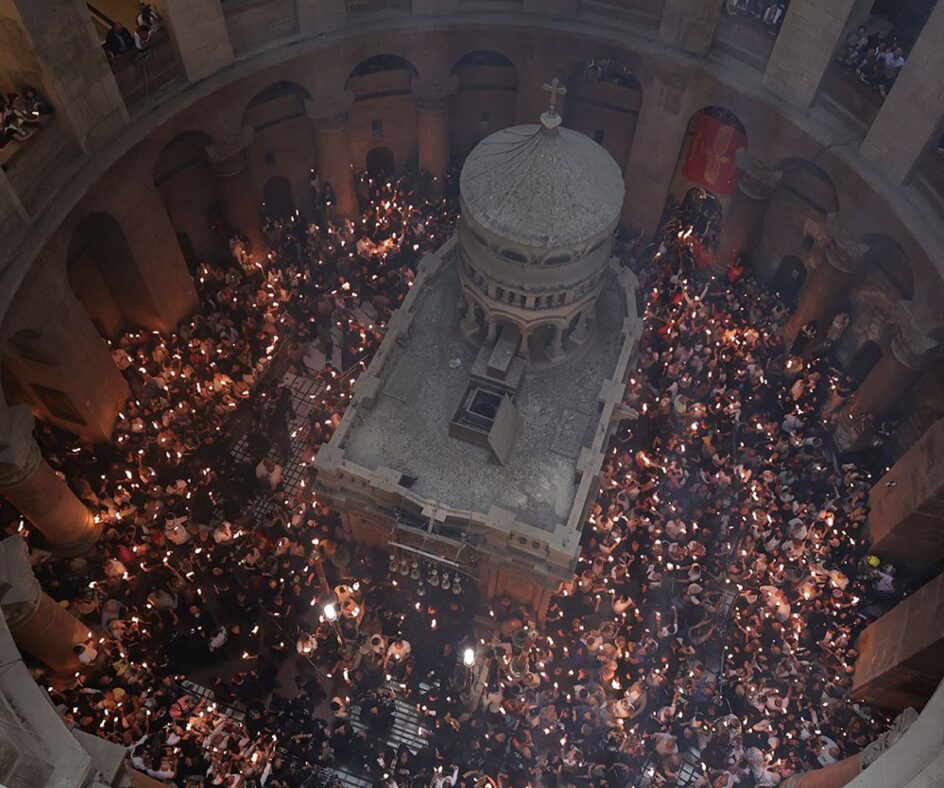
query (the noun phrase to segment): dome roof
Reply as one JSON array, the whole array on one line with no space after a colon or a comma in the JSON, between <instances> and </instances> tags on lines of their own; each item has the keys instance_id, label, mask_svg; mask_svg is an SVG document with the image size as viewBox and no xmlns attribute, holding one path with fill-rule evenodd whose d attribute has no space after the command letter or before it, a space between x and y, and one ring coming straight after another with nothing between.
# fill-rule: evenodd
<instances>
[{"instance_id":1,"label":"dome roof","mask_svg":"<svg viewBox=\"0 0 944 788\"><path fill-rule=\"evenodd\" d=\"M478 224L501 238L525 245L550 249L578 244L610 229L619 218L625 191L620 167L604 148L585 135L559 126L559 116L544 114L541 124L522 125L498 131L480 142L467 158L461 174L460 187L464 210Z\"/></svg>"}]
</instances>

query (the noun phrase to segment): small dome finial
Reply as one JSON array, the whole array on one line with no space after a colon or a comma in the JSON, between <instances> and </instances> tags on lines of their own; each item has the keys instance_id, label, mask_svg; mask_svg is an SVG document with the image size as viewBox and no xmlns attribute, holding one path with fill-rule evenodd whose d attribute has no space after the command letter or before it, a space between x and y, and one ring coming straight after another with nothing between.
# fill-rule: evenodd
<instances>
[{"instance_id":1,"label":"small dome finial","mask_svg":"<svg viewBox=\"0 0 944 788\"><path fill-rule=\"evenodd\" d=\"M554 78L549 84L545 83L542 89L549 94L550 101L548 110L541 114L540 119L545 128L550 129L557 128L561 123L561 117L557 110L557 103L559 98L563 98L567 92L567 88L561 84L559 78Z\"/></svg>"}]
</instances>

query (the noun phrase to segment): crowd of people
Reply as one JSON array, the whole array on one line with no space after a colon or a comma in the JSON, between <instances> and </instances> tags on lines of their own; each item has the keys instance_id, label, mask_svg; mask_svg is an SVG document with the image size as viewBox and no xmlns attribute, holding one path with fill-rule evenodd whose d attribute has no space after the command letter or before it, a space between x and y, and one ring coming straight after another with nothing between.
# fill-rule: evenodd
<instances>
[{"instance_id":1,"label":"crowd of people","mask_svg":"<svg viewBox=\"0 0 944 788\"><path fill-rule=\"evenodd\" d=\"M789 0L724 0L724 11L731 16L749 16L763 23L772 35L776 35L782 25L786 12L789 7Z\"/></svg>"},{"instance_id":2,"label":"crowd of people","mask_svg":"<svg viewBox=\"0 0 944 788\"><path fill-rule=\"evenodd\" d=\"M5 97L0 93L0 150L13 141L24 141L30 138L36 130L46 123L53 113L52 107L35 87L26 84L20 92L8 92Z\"/></svg>"},{"instance_id":3,"label":"crowd of people","mask_svg":"<svg viewBox=\"0 0 944 788\"><path fill-rule=\"evenodd\" d=\"M692 205L680 204L640 276L646 304L638 366L627 386L628 417L612 441L574 579L557 590L543 622L504 598L486 604L463 573L406 554L380 555L351 543L336 512L312 494L308 462L341 418L352 385L382 338L382 326L410 287L418 260L449 237L457 212L455 172L440 198L421 175L360 179L363 214L355 221L333 220L333 190L315 177L316 215L265 220L266 255L234 236L231 259L203 262L195 275L203 309L174 335L130 331L111 348L133 391L109 445L86 446L44 427L39 437L46 457L94 511L105 529L95 553L63 562L45 556L38 534L27 533L42 587L91 626L94 638L76 646L83 668L76 684L34 669L68 723L127 746L132 766L171 784L298 786L325 768L355 772L382 786L587 785L774 786L790 774L837 761L870 741L887 722L872 710L844 699L867 604L890 604L896 596L895 570L866 555L862 537L870 470L831 456L823 413L842 374L813 344L792 356L777 331L787 309L755 280L740 273L718 280L696 265ZM390 743L400 703L416 711L415 745ZM287 368L318 383L305 404L280 382ZM492 633L473 627L476 613L494 622ZM301 484L285 483L292 465L302 466ZM238 434L246 450L232 451Z\"/></svg>"},{"instance_id":4,"label":"crowd of people","mask_svg":"<svg viewBox=\"0 0 944 788\"><path fill-rule=\"evenodd\" d=\"M905 54L894 31L883 32L877 31L870 32L866 26L859 26L855 31L851 32L843 43L838 58L839 63L855 72L859 80L884 96L890 91L906 62Z\"/></svg>"},{"instance_id":5,"label":"crowd of people","mask_svg":"<svg viewBox=\"0 0 944 788\"><path fill-rule=\"evenodd\" d=\"M150 3L139 3L133 33L120 20L113 20L102 44L102 48L109 60L117 58L126 53L145 51L162 28L163 19Z\"/></svg>"}]
</instances>

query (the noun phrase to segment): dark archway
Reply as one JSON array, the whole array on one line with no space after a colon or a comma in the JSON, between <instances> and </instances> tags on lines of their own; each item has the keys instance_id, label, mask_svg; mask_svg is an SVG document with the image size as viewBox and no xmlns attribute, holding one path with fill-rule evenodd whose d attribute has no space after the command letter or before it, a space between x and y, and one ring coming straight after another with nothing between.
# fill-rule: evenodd
<instances>
[{"instance_id":1,"label":"dark archway","mask_svg":"<svg viewBox=\"0 0 944 788\"><path fill-rule=\"evenodd\" d=\"M624 166L629 156L641 108L643 96L642 87L632 70L623 62L614 58L599 57L585 62L570 76L565 108L566 125L592 138L607 149L620 166Z\"/></svg>"},{"instance_id":2,"label":"dark archway","mask_svg":"<svg viewBox=\"0 0 944 788\"><path fill-rule=\"evenodd\" d=\"M114 217L101 211L85 217L73 232L67 255L67 277L72 290L104 337L115 338L127 326L145 326L160 323L160 318L142 277L138 265L124 232Z\"/></svg>"},{"instance_id":3,"label":"dark archway","mask_svg":"<svg viewBox=\"0 0 944 788\"><path fill-rule=\"evenodd\" d=\"M219 212L220 202L216 181L206 148L212 143L211 137L201 132L192 131L178 136L165 146L158 157L154 172L154 182L160 193L166 210L179 240L183 237L189 238L191 251L198 256L206 257L220 255L225 251L222 237L212 229L214 216ZM188 249L180 247L189 264Z\"/></svg>"},{"instance_id":4,"label":"dark archway","mask_svg":"<svg viewBox=\"0 0 944 788\"><path fill-rule=\"evenodd\" d=\"M480 141L493 132L514 125L518 90L518 72L512 61L500 53L491 51L475 51L463 55L454 66L452 72L459 80L458 90L461 95L450 104L452 149L463 157Z\"/></svg>"},{"instance_id":5,"label":"dark archway","mask_svg":"<svg viewBox=\"0 0 944 788\"><path fill-rule=\"evenodd\" d=\"M354 67L350 73L348 81L348 88L356 87L356 82L352 85L351 81L357 78L384 72L397 71L403 71L410 77L416 76L418 72L414 65L404 57L392 54L379 54L364 60Z\"/></svg>"},{"instance_id":6,"label":"dark archway","mask_svg":"<svg viewBox=\"0 0 944 788\"><path fill-rule=\"evenodd\" d=\"M285 176L275 176L266 182L263 189L263 207L266 215L276 219L287 219L293 216L296 210L291 184Z\"/></svg>"},{"instance_id":7,"label":"dark archway","mask_svg":"<svg viewBox=\"0 0 944 788\"><path fill-rule=\"evenodd\" d=\"M786 255L781 261L771 281L771 289L780 294L781 298L788 304L794 303L805 281L807 274L806 268L801 259L793 255Z\"/></svg>"},{"instance_id":8,"label":"dark archway","mask_svg":"<svg viewBox=\"0 0 944 788\"><path fill-rule=\"evenodd\" d=\"M395 160L393 152L389 147L376 147L369 151L366 158L366 167L368 174L374 177L380 177L393 174L395 171Z\"/></svg>"},{"instance_id":9,"label":"dark archway","mask_svg":"<svg viewBox=\"0 0 944 788\"><path fill-rule=\"evenodd\" d=\"M863 259L880 277L896 298L910 301L914 299L915 291L914 274L909 260L903 248L894 239L882 234L868 234L861 239L868 249Z\"/></svg>"},{"instance_id":10,"label":"dark archway","mask_svg":"<svg viewBox=\"0 0 944 788\"><path fill-rule=\"evenodd\" d=\"M714 249L717 245L721 227L723 222L724 212L721 200L712 192L700 187L692 187L685 195L680 206L679 217L684 228L691 228L692 232L706 249Z\"/></svg>"},{"instance_id":11,"label":"dark archway","mask_svg":"<svg viewBox=\"0 0 944 788\"><path fill-rule=\"evenodd\" d=\"M883 352L880 346L872 340L868 340L859 348L850 360L846 368L847 373L857 384L861 384L883 356Z\"/></svg>"}]
</instances>

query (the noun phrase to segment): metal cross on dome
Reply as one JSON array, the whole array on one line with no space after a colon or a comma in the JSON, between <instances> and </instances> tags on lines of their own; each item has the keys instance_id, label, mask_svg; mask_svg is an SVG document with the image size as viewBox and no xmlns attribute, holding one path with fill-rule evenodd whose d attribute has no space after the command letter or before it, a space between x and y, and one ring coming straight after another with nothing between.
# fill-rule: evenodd
<instances>
[{"instance_id":1,"label":"metal cross on dome","mask_svg":"<svg viewBox=\"0 0 944 788\"><path fill-rule=\"evenodd\" d=\"M567 88L561 84L559 78L554 78L549 84L545 83L543 86L543 90L550 95L549 113L553 114L557 114L557 104L558 98L563 98L567 92Z\"/></svg>"}]
</instances>

